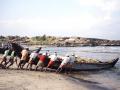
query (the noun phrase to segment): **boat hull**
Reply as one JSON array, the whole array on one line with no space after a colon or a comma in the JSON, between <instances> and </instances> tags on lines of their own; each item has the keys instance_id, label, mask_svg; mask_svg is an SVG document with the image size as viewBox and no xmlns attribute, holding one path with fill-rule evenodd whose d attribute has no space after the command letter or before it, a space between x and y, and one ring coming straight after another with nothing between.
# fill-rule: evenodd
<instances>
[{"instance_id":1,"label":"boat hull","mask_svg":"<svg viewBox=\"0 0 120 90\"><path fill-rule=\"evenodd\" d=\"M108 69L114 67L117 62L119 59L120 58L117 58L113 60L108 62L92 63L74 63L72 69L72 70L77 71L84 71L97 70ZM59 64L57 62L54 66L54 68L58 68ZM69 67L66 67L66 69L69 69Z\"/></svg>"}]
</instances>

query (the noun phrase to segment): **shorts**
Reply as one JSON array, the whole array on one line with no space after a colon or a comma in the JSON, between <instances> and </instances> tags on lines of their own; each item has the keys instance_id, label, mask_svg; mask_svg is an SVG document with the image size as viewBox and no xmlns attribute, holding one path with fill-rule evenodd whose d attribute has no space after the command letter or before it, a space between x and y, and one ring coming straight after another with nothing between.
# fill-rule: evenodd
<instances>
[{"instance_id":1,"label":"shorts","mask_svg":"<svg viewBox=\"0 0 120 90\"><path fill-rule=\"evenodd\" d=\"M10 57L9 62L13 63L14 62L14 58Z\"/></svg>"},{"instance_id":2,"label":"shorts","mask_svg":"<svg viewBox=\"0 0 120 90\"><path fill-rule=\"evenodd\" d=\"M33 58L30 58L29 63L32 63L34 61Z\"/></svg>"},{"instance_id":3,"label":"shorts","mask_svg":"<svg viewBox=\"0 0 120 90\"><path fill-rule=\"evenodd\" d=\"M66 65L60 65L59 68L62 68Z\"/></svg>"},{"instance_id":4,"label":"shorts","mask_svg":"<svg viewBox=\"0 0 120 90\"><path fill-rule=\"evenodd\" d=\"M72 66L73 64L73 62L61 62L60 67L59 65L60 68Z\"/></svg>"},{"instance_id":5,"label":"shorts","mask_svg":"<svg viewBox=\"0 0 120 90\"><path fill-rule=\"evenodd\" d=\"M6 61L7 59L7 57L5 56L3 56L3 60Z\"/></svg>"},{"instance_id":6,"label":"shorts","mask_svg":"<svg viewBox=\"0 0 120 90\"><path fill-rule=\"evenodd\" d=\"M14 57L10 57L10 59L14 59Z\"/></svg>"},{"instance_id":7,"label":"shorts","mask_svg":"<svg viewBox=\"0 0 120 90\"><path fill-rule=\"evenodd\" d=\"M54 63L54 61L50 60L47 67L49 67L53 65Z\"/></svg>"},{"instance_id":8,"label":"shorts","mask_svg":"<svg viewBox=\"0 0 120 90\"><path fill-rule=\"evenodd\" d=\"M27 62L24 60L20 60L20 64L25 64Z\"/></svg>"},{"instance_id":9,"label":"shorts","mask_svg":"<svg viewBox=\"0 0 120 90\"><path fill-rule=\"evenodd\" d=\"M74 62L69 62L68 65L73 65Z\"/></svg>"},{"instance_id":10,"label":"shorts","mask_svg":"<svg viewBox=\"0 0 120 90\"><path fill-rule=\"evenodd\" d=\"M59 67L60 68L62 68L66 66L66 63L61 63Z\"/></svg>"},{"instance_id":11,"label":"shorts","mask_svg":"<svg viewBox=\"0 0 120 90\"><path fill-rule=\"evenodd\" d=\"M37 64L37 66L39 66L44 67L44 63L41 61L40 60Z\"/></svg>"}]
</instances>

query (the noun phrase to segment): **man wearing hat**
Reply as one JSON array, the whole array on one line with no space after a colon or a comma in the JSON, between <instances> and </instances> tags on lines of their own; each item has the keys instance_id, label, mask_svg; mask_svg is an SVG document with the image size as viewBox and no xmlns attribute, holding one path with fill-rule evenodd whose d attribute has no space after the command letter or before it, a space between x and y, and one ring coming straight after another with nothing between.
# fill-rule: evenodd
<instances>
[{"instance_id":1,"label":"man wearing hat","mask_svg":"<svg viewBox=\"0 0 120 90\"><path fill-rule=\"evenodd\" d=\"M57 68L56 73L60 73L63 69L63 68L67 66L67 65L70 61L70 56L67 54L63 59L63 60L60 65L58 69ZM65 68L65 70L66 70L66 69Z\"/></svg>"},{"instance_id":2,"label":"man wearing hat","mask_svg":"<svg viewBox=\"0 0 120 90\"><path fill-rule=\"evenodd\" d=\"M76 57L74 53L70 56L70 60L68 64L70 71L69 70L70 74L74 63L76 61L77 55Z\"/></svg>"}]
</instances>

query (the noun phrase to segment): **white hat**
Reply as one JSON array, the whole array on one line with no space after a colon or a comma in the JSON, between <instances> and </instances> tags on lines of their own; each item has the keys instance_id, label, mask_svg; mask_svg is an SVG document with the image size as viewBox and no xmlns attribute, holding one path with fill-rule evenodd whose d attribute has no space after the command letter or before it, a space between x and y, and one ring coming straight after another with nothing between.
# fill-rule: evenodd
<instances>
[{"instance_id":1,"label":"white hat","mask_svg":"<svg viewBox=\"0 0 120 90\"><path fill-rule=\"evenodd\" d=\"M55 53L53 54L57 56L57 52L53 52Z\"/></svg>"},{"instance_id":2,"label":"white hat","mask_svg":"<svg viewBox=\"0 0 120 90\"><path fill-rule=\"evenodd\" d=\"M75 56L74 52L72 55L73 56Z\"/></svg>"},{"instance_id":3,"label":"white hat","mask_svg":"<svg viewBox=\"0 0 120 90\"><path fill-rule=\"evenodd\" d=\"M79 56L75 55L76 58Z\"/></svg>"},{"instance_id":4,"label":"white hat","mask_svg":"<svg viewBox=\"0 0 120 90\"><path fill-rule=\"evenodd\" d=\"M43 55L46 55L46 53L43 53Z\"/></svg>"},{"instance_id":5,"label":"white hat","mask_svg":"<svg viewBox=\"0 0 120 90\"><path fill-rule=\"evenodd\" d=\"M66 54L66 57L69 57L69 54Z\"/></svg>"}]
</instances>

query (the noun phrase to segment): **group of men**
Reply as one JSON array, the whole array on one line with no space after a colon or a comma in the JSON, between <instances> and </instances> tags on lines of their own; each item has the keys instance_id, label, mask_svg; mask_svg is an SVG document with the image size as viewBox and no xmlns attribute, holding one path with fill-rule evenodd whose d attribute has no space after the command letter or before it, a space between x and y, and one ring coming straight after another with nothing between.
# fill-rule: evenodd
<instances>
[{"instance_id":1,"label":"group of men","mask_svg":"<svg viewBox=\"0 0 120 90\"><path fill-rule=\"evenodd\" d=\"M16 63L18 67L18 69L23 69L24 66L27 62L27 67L25 68L32 70L32 66L35 65L35 70L38 70L39 67L42 72L44 70L45 71L49 69L50 67L51 69L53 65L54 67L55 62L59 60L61 61L61 62L57 70L56 69L56 73L60 73L63 69L64 68L69 67L69 68L71 72L71 69L76 59L76 58L75 54L69 55L68 54L65 56L64 57L60 56L57 55L57 52L53 53L55 54L50 55L49 51L45 53L41 53L40 55L40 52L41 48L37 50L30 53L29 54L29 50L29 49L27 48L23 49L21 53L21 57L19 63L17 64L17 57L14 50L7 50L5 51L3 56L2 59L1 64L2 64L7 68L8 68L14 64L15 61ZM8 61L7 58L9 56L9 52L11 51L10 57ZM45 65L46 63L46 59L47 61L49 57L49 63L48 61L47 65Z\"/></svg>"},{"instance_id":2,"label":"group of men","mask_svg":"<svg viewBox=\"0 0 120 90\"><path fill-rule=\"evenodd\" d=\"M17 65L17 58L16 53L14 49L7 49L9 50L5 50L4 55L3 53L2 59L0 63L0 64L4 65L4 67L8 68L14 64L15 61ZM8 60L8 58L9 58L9 59Z\"/></svg>"}]
</instances>

